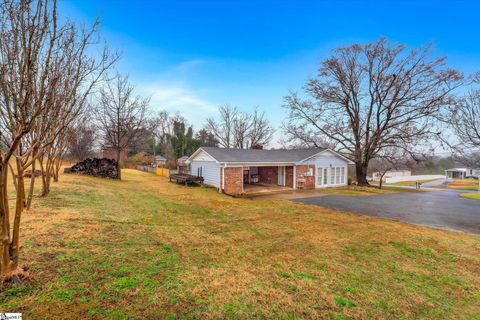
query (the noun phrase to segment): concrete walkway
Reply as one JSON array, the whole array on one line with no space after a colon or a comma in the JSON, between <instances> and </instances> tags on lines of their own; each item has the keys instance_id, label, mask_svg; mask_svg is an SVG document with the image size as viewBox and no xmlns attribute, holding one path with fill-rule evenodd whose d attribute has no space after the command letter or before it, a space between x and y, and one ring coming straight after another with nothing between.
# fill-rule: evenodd
<instances>
[{"instance_id":1,"label":"concrete walkway","mask_svg":"<svg viewBox=\"0 0 480 320\"><path fill-rule=\"evenodd\" d=\"M385 194L361 197L362 196L345 196L329 195L318 197L311 197L291 200L293 201L322 206L340 210L353 212L366 215L404 221L409 223L429 226L437 228L462 231L480 235L480 201L462 198L458 195L466 191L462 191L447 189L434 189L433 187L431 192L401 192L393 194Z\"/></svg>"}]
</instances>

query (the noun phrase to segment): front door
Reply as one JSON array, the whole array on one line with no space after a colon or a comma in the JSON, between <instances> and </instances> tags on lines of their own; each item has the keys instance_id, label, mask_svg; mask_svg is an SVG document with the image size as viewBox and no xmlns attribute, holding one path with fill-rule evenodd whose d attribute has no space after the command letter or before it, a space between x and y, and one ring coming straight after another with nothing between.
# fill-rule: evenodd
<instances>
[{"instance_id":1,"label":"front door","mask_svg":"<svg viewBox=\"0 0 480 320\"><path fill-rule=\"evenodd\" d=\"M278 169L278 185L285 186L285 167L283 166L279 166Z\"/></svg>"},{"instance_id":2,"label":"front door","mask_svg":"<svg viewBox=\"0 0 480 320\"><path fill-rule=\"evenodd\" d=\"M326 187L328 183L328 168L324 168L320 167L318 168L317 169L317 176L316 183L317 187Z\"/></svg>"}]
</instances>

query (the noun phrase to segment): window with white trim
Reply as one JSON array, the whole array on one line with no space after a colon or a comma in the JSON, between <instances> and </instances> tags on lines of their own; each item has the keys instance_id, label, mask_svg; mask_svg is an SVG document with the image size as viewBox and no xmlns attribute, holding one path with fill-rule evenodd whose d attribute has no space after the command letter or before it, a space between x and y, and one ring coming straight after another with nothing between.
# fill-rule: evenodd
<instances>
[{"instance_id":1,"label":"window with white trim","mask_svg":"<svg viewBox=\"0 0 480 320\"><path fill-rule=\"evenodd\" d=\"M345 184L346 179L345 174L345 167L332 167L330 171L330 184L334 185Z\"/></svg>"}]
</instances>

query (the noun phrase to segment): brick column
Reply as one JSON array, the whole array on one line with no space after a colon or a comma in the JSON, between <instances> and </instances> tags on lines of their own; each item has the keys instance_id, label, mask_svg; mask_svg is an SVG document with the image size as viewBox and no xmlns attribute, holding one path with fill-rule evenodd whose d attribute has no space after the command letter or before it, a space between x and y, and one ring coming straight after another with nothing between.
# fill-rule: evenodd
<instances>
[{"instance_id":1,"label":"brick column","mask_svg":"<svg viewBox=\"0 0 480 320\"><path fill-rule=\"evenodd\" d=\"M225 174L224 181L225 185L224 186L224 191L226 194L233 195L238 195L243 193L243 168L241 167L225 167L224 170L224 176Z\"/></svg>"}]
</instances>

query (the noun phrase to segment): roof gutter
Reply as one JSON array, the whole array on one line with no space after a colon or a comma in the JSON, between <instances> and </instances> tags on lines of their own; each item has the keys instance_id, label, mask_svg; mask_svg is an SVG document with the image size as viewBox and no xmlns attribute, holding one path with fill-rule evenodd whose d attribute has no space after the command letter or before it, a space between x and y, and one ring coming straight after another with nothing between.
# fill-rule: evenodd
<instances>
[{"instance_id":1,"label":"roof gutter","mask_svg":"<svg viewBox=\"0 0 480 320\"><path fill-rule=\"evenodd\" d=\"M222 165L238 166L246 165L257 166L263 166L261 165L268 166L290 166L298 164L295 162L218 162Z\"/></svg>"}]
</instances>

